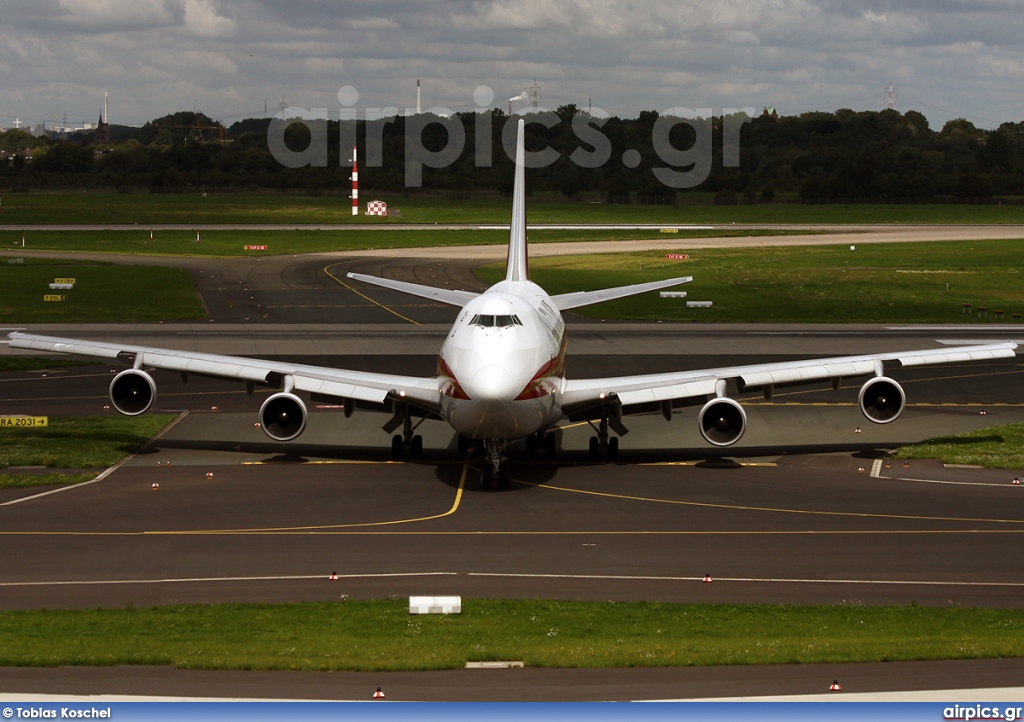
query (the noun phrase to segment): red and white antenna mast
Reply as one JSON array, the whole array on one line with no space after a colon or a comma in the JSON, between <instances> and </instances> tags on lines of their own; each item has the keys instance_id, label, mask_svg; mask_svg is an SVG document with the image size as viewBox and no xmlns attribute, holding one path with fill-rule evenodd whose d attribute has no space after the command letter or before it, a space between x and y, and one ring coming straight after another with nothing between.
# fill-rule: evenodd
<instances>
[{"instance_id":1,"label":"red and white antenna mast","mask_svg":"<svg viewBox=\"0 0 1024 722\"><path fill-rule=\"evenodd\" d=\"M884 97L887 109L894 109L897 97L897 90L890 80L890 84L886 88L884 92Z\"/></svg>"},{"instance_id":2,"label":"red and white antenna mast","mask_svg":"<svg viewBox=\"0 0 1024 722\"><path fill-rule=\"evenodd\" d=\"M541 87L537 84L537 80L535 78L534 84L529 89L529 100L534 110L537 110L543 96L542 97Z\"/></svg>"},{"instance_id":3,"label":"red and white antenna mast","mask_svg":"<svg viewBox=\"0 0 1024 722\"><path fill-rule=\"evenodd\" d=\"M357 217L359 208L358 195L358 181L357 158L357 147L353 145L352 158L352 175L351 173L352 189L351 195L352 203L352 215Z\"/></svg>"}]
</instances>

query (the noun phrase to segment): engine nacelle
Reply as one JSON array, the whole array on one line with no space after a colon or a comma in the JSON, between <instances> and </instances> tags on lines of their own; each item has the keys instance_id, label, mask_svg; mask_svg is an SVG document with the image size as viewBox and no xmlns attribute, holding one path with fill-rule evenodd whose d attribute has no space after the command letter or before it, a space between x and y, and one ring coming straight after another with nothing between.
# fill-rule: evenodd
<instances>
[{"instance_id":1,"label":"engine nacelle","mask_svg":"<svg viewBox=\"0 0 1024 722\"><path fill-rule=\"evenodd\" d=\"M156 397L157 388L154 379L145 371L134 369L130 369L121 372L114 377L109 388L109 394L113 407L122 414L132 416L141 414L150 408Z\"/></svg>"},{"instance_id":2,"label":"engine nacelle","mask_svg":"<svg viewBox=\"0 0 1024 722\"><path fill-rule=\"evenodd\" d=\"M307 410L303 401L296 395L286 392L281 392L272 395L264 402L260 409L259 416L261 427L268 436L278 441L289 441L299 436L305 428L307 417Z\"/></svg>"},{"instance_id":3,"label":"engine nacelle","mask_svg":"<svg viewBox=\"0 0 1024 722\"><path fill-rule=\"evenodd\" d=\"M710 400L702 409L699 416L699 426L702 436L711 444L722 447L731 445L737 442L745 432L747 421L745 412L740 404L734 400L726 397Z\"/></svg>"},{"instance_id":4,"label":"engine nacelle","mask_svg":"<svg viewBox=\"0 0 1024 722\"><path fill-rule=\"evenodd\" d=\"M866 382L860 389L858 402L862 412L867 419L874 423L884 424L895 420L902 412L905 406L906 400L903 389L895 380L885 377L875 377Z\"/></svg>"}]
</instances>

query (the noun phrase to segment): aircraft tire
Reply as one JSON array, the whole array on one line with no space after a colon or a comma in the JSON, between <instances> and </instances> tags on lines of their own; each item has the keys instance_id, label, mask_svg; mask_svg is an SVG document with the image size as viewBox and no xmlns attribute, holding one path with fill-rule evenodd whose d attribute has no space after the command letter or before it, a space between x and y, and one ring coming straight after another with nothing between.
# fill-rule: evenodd
<instances>
[{"instance_id":1,"label":"aircraft tire","mask_svg":"<svg viewBox=\"0 0 1024 722\"><path fill-rule=\"evenodd\" d=\"M402 436L397 434L392 437L391 452L392 459L401 459L403 455L403 440Z\"/></svg>"},{"instance_id":2,"label":"aircraft tire","mask_svg":"<svg viewBox=\"0 0 1024 722\"><path fill-rule=\"evenodd\" d=\"M597 436L591 436L589 444L589 458L592 460L598 460L600 456L600 445L599 440Z\"/></svg>"},{"instance_id":3,"label":"aircraft tire","mask_svg":"<svg viewBox=\"0 0 1024 722\"><path fill-rule=\"evenodd\" d=\"M421 435L413 435L411 442L411 446L410 453L413 458L420 458L423 454L423 440Z\"/></svg>"},{"instance_id":4,"label":"aircraft tire","mask_svg":"<svg viewBox=\"0 0 1024 722\"><path fill-rule=\"evenodd\" d=\"M611 437L608 442L608 454L607 452L608 459L614 461L618 459L619 445L619 441L618 437Z\"/></svg>"}]
</instances>

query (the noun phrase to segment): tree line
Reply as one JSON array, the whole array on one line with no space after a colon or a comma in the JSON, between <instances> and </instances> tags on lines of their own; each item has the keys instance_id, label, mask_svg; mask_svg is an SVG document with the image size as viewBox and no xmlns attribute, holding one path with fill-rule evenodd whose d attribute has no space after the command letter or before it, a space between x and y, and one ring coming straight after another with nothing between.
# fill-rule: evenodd
<instances>
[{"instance_id":1,"label":"tree line","mask_svg":"<svg viewBox=\"0 0 1024 722\"><path fill-rule=\"evenodd\" d=\"M692 188L670 188L655 176L654 168L688 168L672 166L654 140L661 115L647 110L634 119L592 119L573 104L554 110L546 123L527 123L527 150L553 149L553 162L530 170L529 192L576 200L597 198L618 203L681 203L694 194L711 194L718 203L751 203L796 200L803 202L987 202L1024 197L1024 123L1004 123L994 130L980 130L964 119L951 120L935 131L920 112L838 110L787 116L731 116L705 119L710 129L710 169L705 180ZM99 142L91 130L66 138L35 137L16 129L0 134L0 190L8 192L74 188L107 189L123 192L262 191L347 195L350 187L349 138L354 138L361 150L360 188L379 193L441 193L458 198L511 193L513 165L502 145L502 132L510 117L498 109L487 114L465 113L450 118L417 118L415 139L427 153L441 153L451 141L444 123L459 122L464 130L463 151L441 167L423 167L421 188L408 188L407 175L409 118L400 116L372 121L326 121L326 153L320 165L291 168L280 163L267 142L271 119L247 119L225 127L201 113L181 112L159 118L139 128L112 126L107 141ZM573 119L600 133L607 161L589 168L574 160L573 152L595 154L594 136L576 133ZM310 124L287 123L282 136L289 152L300 152L312 142ZM673 122L667 138L673 149L684 150L694 145L699 135L690 124ZM738 136L738 163L730 160L726 149L730 126Z\"/></svg>"}]
</instances>

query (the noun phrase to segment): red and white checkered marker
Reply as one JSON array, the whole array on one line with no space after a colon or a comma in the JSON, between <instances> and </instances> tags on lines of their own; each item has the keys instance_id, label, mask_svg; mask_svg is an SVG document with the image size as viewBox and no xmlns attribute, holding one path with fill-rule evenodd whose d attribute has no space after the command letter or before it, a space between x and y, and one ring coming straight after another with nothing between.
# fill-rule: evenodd
<instances>
[{"instance_id":1,"label":"red and white checkered marker","mask_svg":"<svg viewBox=\"0 0 1024 722\"><path fill-rule=\"evenodd\" d=\"M366 216L387 216L387 202L376 200L367 203Z\"/></svg>"},{"instance_id":2,"label":"red and white checkered marker","mask_svg":"<svg viewBox=\"0 0 1024 722\"><path fill-rule=\"evenodd\" d=\"M837 680L834 680L832 684L829 688L831 692L832 691L842 691L842 687L841 686L838 682Z\"/></svg>"},{"instance_id":3,"label":"red and white checkered marker","mask_svg":"<svg viewBox=\"0 0 1024 722\"><path fill-rule=\"evenodd\" d=\"M378 687L373 695L374 700L375 699L383 699L385 696L380 687Z\"/></svg>"}]
</instances>

